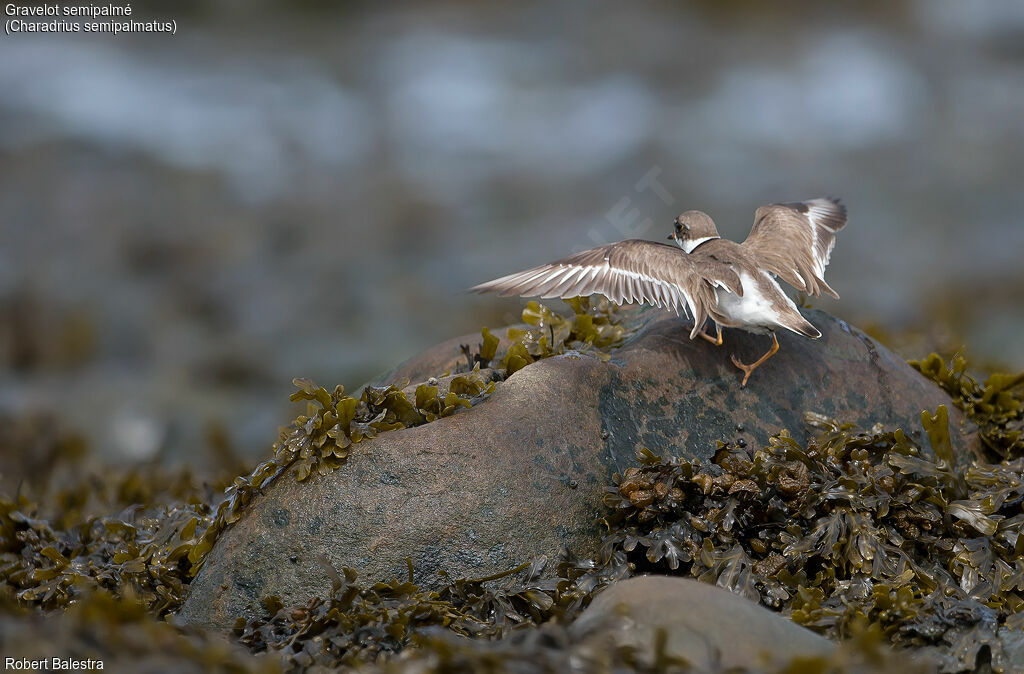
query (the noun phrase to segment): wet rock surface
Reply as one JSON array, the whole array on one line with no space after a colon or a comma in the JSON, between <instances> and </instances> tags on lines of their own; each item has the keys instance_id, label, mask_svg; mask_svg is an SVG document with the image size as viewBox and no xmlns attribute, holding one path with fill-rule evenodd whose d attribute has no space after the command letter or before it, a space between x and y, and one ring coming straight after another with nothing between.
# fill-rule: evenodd
<instances>
[{"instance_id":1,"label":"wet rock surface","mask_svg":"<svg viewBox=\"0 0 1024 674\"><path fill-rule=\"evenodd\" d=\"M571 353L534 362L499 384L493 395L470 409L419 427L385 433L355 446L347 464L333 473L299 483L288 473L272 483L218 542L192 586L180 616L189 623L230 626L237 617L258 615L263 597L276 594L290 606L327 593L331 582L321 560L356 570L365 582L407 576L406 558L414 564L416 582L429 588L459 577L483 577L544 554L553 559L564 546L581 555L590 555L603 533L597 528L602 496L613 474L635 464L635 451L644 445L657 452L707 460L720 440L759 444L785 428L801 443L807 438L802 415L812 411L865 425L899 426L922 442L920 412L948 404L954 450L966 458L974 440L946 395L895 355L858 330L819 311L805 314L824 334L818 341L780 334L781 350L740 388L741 373L728 361L731 353L750 363L768 347L768 338L729 330L723 348L688 339L686 322L651 311L634 316L638 331L607 360ZM443 373L465 359L457 345L480 342L474 334L445 343L398 367L389 376L414 381Z\"/></svg>"},{"instance_id":2,"label":"wet rock surface","mask_svg":"<svg viewBox=\"0 0 1024 674\"><path fill-rule=\"evenodd\" d=\"M647 650L656 642L656 631L663 628L666 638L665 655L687 660L699 671L755 666L759 664L788 662L794 658L828 657L836 650L836 644L757 604L724 589L691 579L661 576L644 576L617 582L602 592L570 628L571 633L585 642L599 643L610 640L633 645L640 651Z\"/></svg>"}]
</instances>

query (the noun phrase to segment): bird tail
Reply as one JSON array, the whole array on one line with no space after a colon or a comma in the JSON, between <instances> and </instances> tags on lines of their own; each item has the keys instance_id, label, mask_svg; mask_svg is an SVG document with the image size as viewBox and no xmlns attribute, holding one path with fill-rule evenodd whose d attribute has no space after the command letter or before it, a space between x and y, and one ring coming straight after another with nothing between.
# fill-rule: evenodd
<instances>
[{"instance_id":1,"label":"bird tail","mask_svg":"<svg viewBox=\"0 0 1024 674\"><path fill-rule=\"evenodd\" d=\"M794 311L792 315L786 316L786 320L782 325L789 330L806 337L813 339L817 339L821 337L821 332L812 324L805 319L798 312Z\"/></svg>"}]
</instances>

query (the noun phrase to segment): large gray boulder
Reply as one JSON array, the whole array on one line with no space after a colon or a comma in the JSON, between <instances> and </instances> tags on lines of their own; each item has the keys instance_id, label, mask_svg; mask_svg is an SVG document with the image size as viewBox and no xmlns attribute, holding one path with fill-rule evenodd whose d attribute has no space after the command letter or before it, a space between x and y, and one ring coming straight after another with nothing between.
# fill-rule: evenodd
<instances>
[{"instance_id":1,"label":"large gray boulder","mask_svg":"<svg viewBox=\"0 0 1024 674\"><path fill-rule=\"evenodd\" d=\"M602 534L597 525L602 495L612 476L635 463L635 451L644 445L657 452L708 460L718 440L743 440L756 445L785 428L800 442L806 439L803 414L810 410L865 425L881 422L923 439L920 412L949 406L954 450L966 457L973 439L947 395L866 334L820 311L805 312L824 335L817 341L782 333L780 352L754 373L745 389L739 386L742 374L729 362L731 352L749 363L770 345L766 337L729 330L723 348L688 338L689 326L681 319L648 312L633 317L638 331L606 361L586 355L562 355L534 362L499 384L492 396L470 409L419 427L385 433L354 446L348 463L333 473L299 482L285 473L249 505L241 520L221 536L192 586L180 616L191 623L230 626L237 617L258 614L262 597L273 594L292 605L326 593L331 584L320 560L325 556L335 567L352 566L366 582L406 576L406 557L413 559L418 583L435 587L448 578L486 576L544 554L553 559L564 545L581 555L591 555ZM451 369L464 358L457 345L481 341L476 334L449 341L396 368L390 376L415 382Z\"/></svg>"}]
</instances>

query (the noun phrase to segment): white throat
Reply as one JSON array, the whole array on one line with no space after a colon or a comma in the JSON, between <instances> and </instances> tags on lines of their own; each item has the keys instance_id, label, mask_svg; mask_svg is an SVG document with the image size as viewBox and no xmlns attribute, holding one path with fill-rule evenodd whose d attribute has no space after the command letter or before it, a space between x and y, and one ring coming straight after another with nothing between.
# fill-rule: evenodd
<instances>
[{"instance_id":1,"label":"white throat","mask_svg":"<svg viewBox=\"0 0 1024 674\"><path fill-rule=\"evenodd\" d=\"M680 245L686 253L690 253L697 247L703 243L710 240L720 238L716 236L709 236L693 239L688 239L682 242Z\"/></svg>"}]
</instances>

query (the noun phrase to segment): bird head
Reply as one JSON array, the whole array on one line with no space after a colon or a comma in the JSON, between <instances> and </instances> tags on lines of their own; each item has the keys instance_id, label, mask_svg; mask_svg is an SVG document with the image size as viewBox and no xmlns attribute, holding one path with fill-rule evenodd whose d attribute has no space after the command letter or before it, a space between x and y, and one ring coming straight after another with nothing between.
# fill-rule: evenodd
<instances>
[{"instance_id":1,"label":"bird head","mask_svg":"<svg viewBox=\"0 0 1024 674\"><path fill-rule=\"evenodd\" d=\"M713 220L706 214L700 211L693 210L682 213L673 221L674 231L667 239L675 241L680 247L689 252L700 243L709 238L718 238L719 234Z\"/></svg>"}]
</instances>

